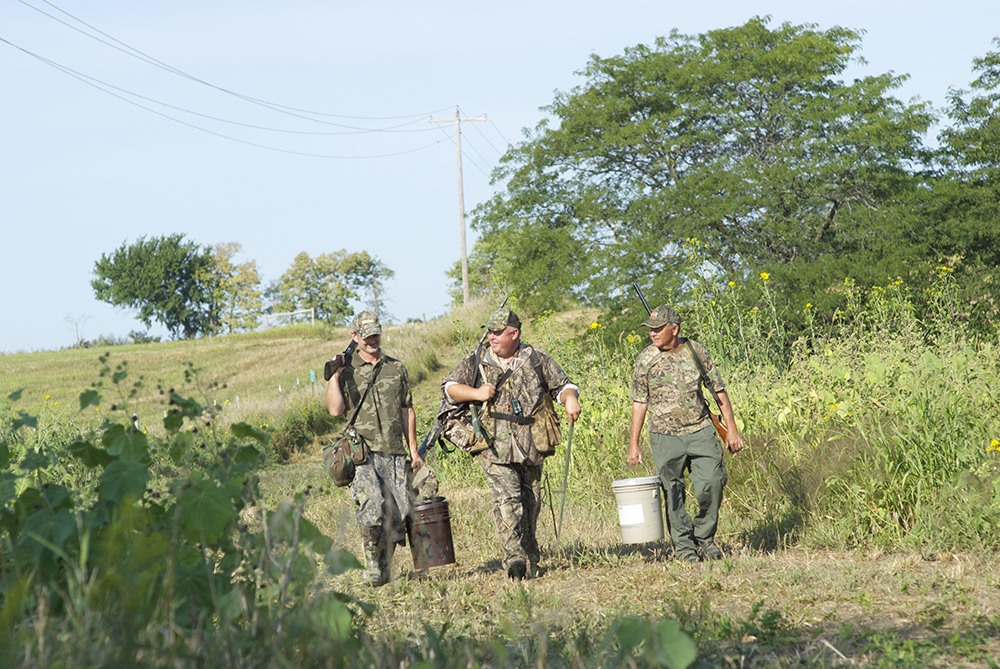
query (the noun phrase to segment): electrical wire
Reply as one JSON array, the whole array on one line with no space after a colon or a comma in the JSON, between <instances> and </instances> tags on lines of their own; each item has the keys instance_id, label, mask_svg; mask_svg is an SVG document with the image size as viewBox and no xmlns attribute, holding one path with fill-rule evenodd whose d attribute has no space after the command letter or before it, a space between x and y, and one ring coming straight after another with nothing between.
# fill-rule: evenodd
<instances>
[{"instance_id":1,"label":"electrical wire","mask_svg":"<svg viewBox=\"0 0 1000 669\"><path fill-rule=\"evenodd\" d=\"M424 113L399 116L352 116L315 111L284 105L243 94L209 82L153 57L97 28L64 10L48 0L40 0L49 6L106 39L102 39L75 26L24 0L16 0L23 5L83 35L146 63L176 75L253 104L301 119L356 130L370 132L385 132L393 128L358 128L309 117L304 114L334 118L358 120L395 120L419 118L442 111L446 108Z\"/></svg>"},{"instance_id":2,"label":"electrical wire","mask_svg":"<svg viewBox=\"0 0 1000 669\"><path fill-rule=\"evenodd\" d=\"M185 121L142 104L117 93L104 86L120 90L124 90L106 84L95 78L85 75L22 47L1 36L0 41L80 81L120 100L149 112L180 124L215 136L258 148L296 155L311 157L335 159L366 159L390 157L412 153L440 144L441 140L403 151L372 155L355 155L351 156L324 154L291 150L253 142L228 135ZM147 99L136 94L125 92L141 99Z\"/></svg>"}]
</instances>

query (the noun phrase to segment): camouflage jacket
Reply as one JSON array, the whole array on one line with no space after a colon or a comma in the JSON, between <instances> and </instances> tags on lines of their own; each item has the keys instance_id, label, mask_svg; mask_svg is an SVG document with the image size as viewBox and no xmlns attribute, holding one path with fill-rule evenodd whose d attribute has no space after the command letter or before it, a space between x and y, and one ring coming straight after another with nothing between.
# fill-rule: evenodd
<instances>
[{"instance_id":1,"label":"camouflage jacket","mask_svg":"<svg viewBox=\"0 0 1000 669\"><path fill-rule=\"evenodd\" d=\"M374 385L364 400L354 424L355 430L366 442L371 450L384 454L409 454L405 440L405 427L402 421L402 407L412 407L412 395L405 366L399 361L382 353L380 361L380 369ZM352 355L349 363L340 373L339 382L346 406L345 416L350 420L374 374L375 366L366 362L358 355Z\"/></svg>"},{"instance_id":2,"label":"camouflage jacket","mask_svg":"<svg viewBox=\"0 0 1000 669\"><path fill-rule=\"evenodd\" d=\"M545 391L555 403L564 386L571 383L556 361L547 354L523 343L510 360L511 373L507 376L503 364L487 346L483 349L479 383L488 382L497 386L496 395L480 411L480 419L484 427L495 439L494 446L483 451L480 457L499 464L526 462L530 464L542 463L543 458L534 442L531 422L518 419L532 418L542 406ZM471 353L443 380L442 389L452 382L472 385L475 375L474 362L475 354ZM541 380L532 363L533 351L547 388L542 387Z\"/></svg>"},{"instance_id":3,"label":"camouflage jacket","mask_svg":"<svg viewBox=\"0 0 1000 669\"><path fill-rule=\"evenodd\" d=\"M636 362L631 394L633 402L647 403L647 418L650 431L661 434L676 435L691 434L711 424L703 391L701 374L688 346L682 344L668 351L662 351L653 345L647 346L639 355ZM714 390L718 393L726 389L718 369L703 345L696 341L690 340L703 365Z\"/></svg>"}]
</instances>

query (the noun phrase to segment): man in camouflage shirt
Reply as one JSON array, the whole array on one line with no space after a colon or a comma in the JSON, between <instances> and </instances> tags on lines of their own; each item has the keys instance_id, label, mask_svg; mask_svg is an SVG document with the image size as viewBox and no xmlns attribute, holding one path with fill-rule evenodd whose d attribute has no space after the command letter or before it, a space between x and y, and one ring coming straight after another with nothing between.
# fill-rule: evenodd
<instances>
[{"instance_id":1,"label":"man in camouflage shirt","mask_svg":"<svg viewBox=\"0 0 1000 669\"><path fill-rule=\"evenodd\" d=\"M722 452L702 389L702 374L692 354L697 355L718 398L728 432L725 447L734 454L745 446L736 424L732 407L719 371L701 343L679 338L681 319L676 310L666 305L654 309L642 325L649 328L651 343L637 357L631 393L632 405L630 437L627 461L632 465L642 462L639 440L644 421L649 416L650 447L665 494L670 533L676 556L683 561L696 562L702 559L721 559L722 553L714 541L723 491L727 479ZM685 509L684 469L689 469L692 487L698 503L698 513L693 522Z\"/></svg>"},{"instance_id":2,"label":"man in camouflage shirt","mask_svg":"<svg viewBox=\"0 0 1000 669\"><path fill-rule=\"evenodd\" d=\"M410 485L413 473L424 464L417 451L416 420L406 368L401 362L383 353L381 349L381 326L376 315L364 310L353 318L352 337L357 344L356 352L341 366L336 367L329 381L325 401L331 416L351 415L358 410L353 427L369 448L368 461L356 467L355 477L349 488L356 507L356 517L360 527L366 566L365 581L374 586L384 585L390 578L392 556L396 545L405 545L405 520L410 512L413 500Z\"/></svg>"},{"instance_id":3,"label":"man in camouflage shirt","mask_svg":"<svg viewBox=\"0 0 1000 669\"><path fill-rule=\"evenodd\" d=\"M468 402L482 403L479 413L482 425L492 436L492 444L478 456L494 500L494 516L502 548L502 558L508 577L517 580L536 574L540 557L536 534L538 516L540 511L541 480L544 457L553 454L559 437L544 428L549 418L554 418L553 401L563 404L569 421L575 421L580 415L579 391L549 355L520 341L521 321L512 310L502 308L494 312L486 324L489 349L482 354L477 375L475 352L470 354L443 381L443 391L447 401L453 404Z\"/></svg>"}]
</instances>

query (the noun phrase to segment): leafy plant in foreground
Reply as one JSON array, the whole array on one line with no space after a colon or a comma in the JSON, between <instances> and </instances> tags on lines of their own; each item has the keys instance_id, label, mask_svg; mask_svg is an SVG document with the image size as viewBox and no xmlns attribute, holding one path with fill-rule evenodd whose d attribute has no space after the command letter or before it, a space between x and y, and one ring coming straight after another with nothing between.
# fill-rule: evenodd
<instances>
[{"instance_id":1,"label":"leafy plant in foreground","mask_svg":"<svg viewBox=\"0 0 1000 669\"><path fill-rule=\"evenodd\" d=\"M317 569L322 561L333 575L359 565L351 554L339 550L302 514L309 490L271 511L260 505L256 471L269 438L267 433L241 422L231 426L227 435L189 430L205 412L197 401L171 391L163 425L165 438L149 437L128 420L106 420L94 434L82 436L63 451L20 447L38 421L22 412L0 434L0 650L2 666L45 666L70 659L79 664L141 664L147 666L269 664L273 658L292 665L306 660L299 655L320 652L328 666L346 665L360 643L354 617L368 606L351 598L316 588ZM73 460L92 473L93 490L83 490L51 478L55 460ZM80 410L101 404L101 393L92 388L80 395ZM127 372L113 374L113 384L124 383Z\"/></svg>"}]
</instances>

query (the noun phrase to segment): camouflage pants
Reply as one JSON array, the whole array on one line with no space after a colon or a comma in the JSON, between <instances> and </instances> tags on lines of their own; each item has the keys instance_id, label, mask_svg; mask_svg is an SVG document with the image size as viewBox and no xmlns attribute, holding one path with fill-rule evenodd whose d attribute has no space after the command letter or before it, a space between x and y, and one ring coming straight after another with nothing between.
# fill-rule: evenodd
<instances>
[{"instance_id":1,"label":"camouflage pants","mask_svg":"<svg viewBox=\"0 0 1000 669\"><path fill-rule=\"evenodd\" d=\"M680 556L694 555L700 545L713 542L718 525L719 511L727 478L721 446L713 426L709 425L693 434L677 436L654 433L650 434L650 447L665 494L670 533L675 552ZM688 470L698 509L693 521L685 509L686 494L684 476L684 470Z\"/></svg>"},{"instance_id":2,"label":"camouflage pants","mask_svg":"<svg viewBox=\"0 0 1000 669\"><path fill-rule=\"evenodd\" d=\"M405 545L406 530L405 521L411 510L412 498L410 491L411 471L409 463L405 455L387 455L370 452L366 463L357 466L354 480L349 488L356 507L356 518L360 527L366 566L365 580L374 585L381 585L389 580L392 554L396 545Z\"/></svg>"},{"instance_id":3,"label":"camouflage pants","mask_svg":"<svg viewBox=\"0 0 1000 669\"><path fill-rule=\"evenodd\" d=\"M494 516L501 548L504 567L508 568L515 559L524 560L534 566L539 563L540 553L536 536L537 522L541 506L541 485L542 465L520 464L496 464L483 459L479 459L494 499Z\"/></svg>"}]
</instances>

